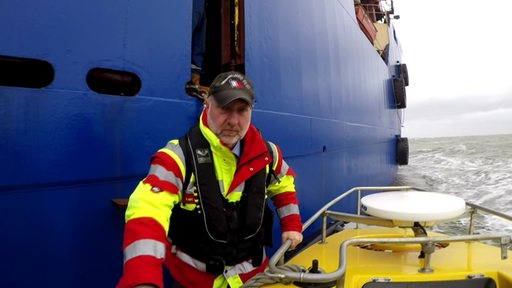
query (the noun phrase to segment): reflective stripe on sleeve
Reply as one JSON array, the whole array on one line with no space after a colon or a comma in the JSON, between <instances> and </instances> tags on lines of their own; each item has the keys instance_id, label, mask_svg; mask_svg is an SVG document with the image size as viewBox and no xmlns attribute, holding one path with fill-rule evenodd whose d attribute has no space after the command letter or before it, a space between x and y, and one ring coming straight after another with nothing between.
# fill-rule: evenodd
<instances>
[{"instance_id":1,"label":"reflective stripe on sleeve","mask_svg":"<svg viewBox=\"0 0 512 288\"><path fill-rule=\"evenodd\" d=\"M285 176L286 175L287 175L289 168L289 166L284 160L283 158L281 169L279 174L278 175L279 178L281 178Z\"/></svg>"},{"instance_id":2,"label":"reflective stripe on sleeve","mask_svg":"<svg viewBox=\"0 0 512 288\"><path fill-rule=\"evenodd\" d=\"M277 213L280 219L290 215L298 215L299 213L299 209L297 204L289 204L277 209Z\"/></svg>"},{"instance_id":3,"label":"reflective stripe on sleeve","mask_svg":"<svg viewBox=\"0 0 512 288\"><path fill-rule=\"evenodd\" d=\"M180 162L185 163L185 157L180 145L179 144L179 140L175 139L168 142L164 149L160 149L162 150L166 149L174 153L180 160Z\"/></svg>"},{"instance_id":4,"label":"reflective stripe on sleeve","mask_svg":"<svg viewBox=\"0 0 512 288\"><path fill-rule=\"evenodd\" d=\"M176 140L169 141L166 146L158 151L166 154L174 160L174 161L178 166L184 178L185 174L185 158L184 153L179 144L179 141L175 139Z\"/></svg>"},{"instance_id":5,"label":"reflective stripe on sleeve","mask_svg":"<svg viewBox=\"0 0 512 288\"><path fill-rule=\"evenodd\" d=\"M164 259L165 255L165 244L161 242L155 240L147 239L144 239L133 242L124 249L124 264L131 259L140 256L152 256L159 259Z\"/></svg>"},{"instance_id":6,"label":"reflective stripe on sleeve","mask_svg":"<svg viewBox=\"0 0 512 288\"><path fill-rule=\"evenodd\" d=\"M182 191L182 184L181 179L178 179L175 174L171 171L166 170L165 168L160 165L152 165L151 164L150 169L148 174L157 176L160 180L164 181L169 182L177 186L178 190Z\"/></svg>"}]
</instances>

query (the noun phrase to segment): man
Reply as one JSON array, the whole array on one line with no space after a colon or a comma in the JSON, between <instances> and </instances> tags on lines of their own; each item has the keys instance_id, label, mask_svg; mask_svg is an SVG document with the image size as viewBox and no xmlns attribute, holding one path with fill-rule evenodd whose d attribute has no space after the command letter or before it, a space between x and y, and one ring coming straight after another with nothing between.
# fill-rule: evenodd
<instances>
[{"instance_id":1,"label":"man","mask_svg":"<svg viewBox=\"0 0 512 288\"><path fill-rule=\"evenodd\" d=\"M192 15L191 63L191 69L190 80L185 85L185 90L188 95L196 97L202 100L206 97L206 91L200 86L200 77L203 72L202 69L206 44L206 0L193 0Z\"/></svg>"},{"instance_id":2,"label":"man","mask_svg":"<svg viewBox=\"0 0 512 288\"><path fill-rule=\"evenodd\" d=\"M251 81L238 72L226 72L217 76L212 83L198 124L192 127L184 138L171 141L151 157L151 167L146 178L141 181L130 197L127 209L123 248L124 252L124 271L117 287L162 287L162 263L168 268L173 279L173 287L210 288L240 287L248 279L264 270L268 261L264 253L264 245L270 245L272 216L266 205L266 197L270 198L276 208L282 232L282 241L291 240L291 250L302 241L302 227L294 185L294 174L283 159L279 149L276 145L263 140L259 132L251 123L254 95Z\"/></svg>"}]
</instances>

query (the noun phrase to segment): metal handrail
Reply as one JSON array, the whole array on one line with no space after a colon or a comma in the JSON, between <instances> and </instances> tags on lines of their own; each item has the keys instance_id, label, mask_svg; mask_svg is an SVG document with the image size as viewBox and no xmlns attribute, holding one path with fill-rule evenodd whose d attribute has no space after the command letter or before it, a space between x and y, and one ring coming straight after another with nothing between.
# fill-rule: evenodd
<instances>
[{"instance_id":1,"label":"metal handrail","mask_svg":"<svg viewBox=\"0 0 512 288\"><path fill-rule=\"evenodd\" d=\"M512 216L481 206L473 203L467 202L466 201L466 206L470 207L469 214L470 219L469 224L468 234L473 236L474 230L474 218L476 214L480 211L484 212L484 213L498 217L508 221L512 222Z\"/></svg>"},{"instance_id":2,"label":"metal handrail","mask_svg":"<svg viewBox=\"0 0 512 288\"><path fill-rule=\"evenodd\" d=\"M511 244L511 237L507 235L472 235L473 228L470 227L470 235L434 237L389 238L356 238L343 241L340 246L339 255L339 265L336 271L328 273L312 273L291 271L280 268L278 264L282 265L284 261L284 255L291 245L291 241L287 240L274 254L269 260L269 272L273 277L295 281L310 283L324 283L336 281L338 287L343 287L343 277L346 267L346 255L347 247L351 245L368 244L401 243L399 244L422 244L422 250L425 254L424 266L418 270L425 273L431 272L430 265L431 256L434 251L435 243L442 242L464 242L473 241L496 240L500 241L501 251L501 259L507 259L508 246ZM322 215L322 243L326 241L327 219L331 213L328 209L354 192L358 193L357 201L358 205L357 215L353 215L356 222L360 215L361 197L361 192L366 191L377 191L382 192L389 191L412 190L421 190L410 186L382 186L378 187L355 187L343 193L326 204L304 223L303 230L307 228ZM470 225L473 225L473 216L480 210L493 215L512 221L512 216L507 215L478 205L466 202L466 204L470 209ZM361 218L377 224L378 220L374 217L368 218ZM385 227L390 224L384 219L382 219Z\"/></svg>"}]
</instances>

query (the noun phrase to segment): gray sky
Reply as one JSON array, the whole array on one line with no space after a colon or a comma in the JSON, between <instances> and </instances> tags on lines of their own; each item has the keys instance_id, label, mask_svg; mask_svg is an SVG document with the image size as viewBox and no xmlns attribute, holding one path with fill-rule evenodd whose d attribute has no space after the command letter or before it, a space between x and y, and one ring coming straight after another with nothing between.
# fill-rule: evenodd
<instances>
[{"instance_id":1,"label":"gray sky","mask_svg":"<svg viewBox=\"0 0 512 288\"><path fill-rule=\"evenodd\" d=\"M400 15L400 19L395 21L396 32L403 49L403 59L408 68L410 84L407 88L407 105L402 136L414 138L495 134L512 134L512 0L432 0L428 1L406 0L394 0L395 14Z\"/></svg>"}]
</instances>

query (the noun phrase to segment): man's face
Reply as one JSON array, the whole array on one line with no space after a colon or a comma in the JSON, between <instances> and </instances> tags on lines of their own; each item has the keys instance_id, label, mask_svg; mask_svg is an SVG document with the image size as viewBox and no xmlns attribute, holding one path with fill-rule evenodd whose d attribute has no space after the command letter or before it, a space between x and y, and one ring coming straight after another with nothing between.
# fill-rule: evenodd
<instances>
[{"instance_id":1,"label":"man's face","mask_svg":"<svg viewBox=\"0 0 512 288\"><path fill-rule=\"evenodd\" d=\"M219 107L216 101L211 97L209 97L206 102L207 119L210 130L221 140L223 144L232 149L238 141L244 137L247 132L250 125L252 110L250 105L246 102L239 99L235 100L223 107Z\"/></svg>"}]
</instances>

